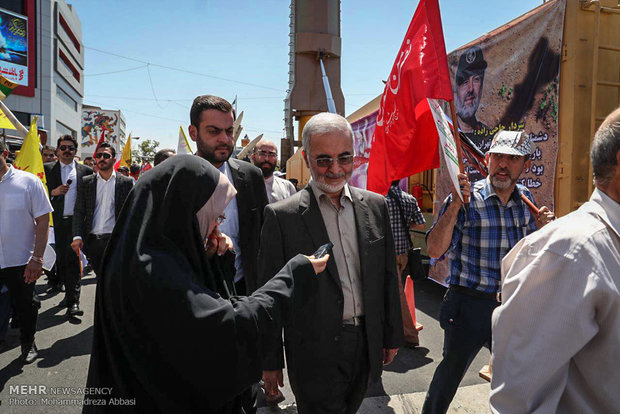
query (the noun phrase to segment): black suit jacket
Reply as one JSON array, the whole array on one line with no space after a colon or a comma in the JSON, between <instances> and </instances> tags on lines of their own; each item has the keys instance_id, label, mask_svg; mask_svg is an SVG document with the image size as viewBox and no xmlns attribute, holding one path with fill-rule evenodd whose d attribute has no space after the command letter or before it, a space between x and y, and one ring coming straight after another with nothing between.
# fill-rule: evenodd
<instances>
[{"instance_id":1,"label":"black suit jacket","mask_svg":"<svg viewBox=\"0 0 620 414\"><path fill-rule=\"evenodd\" d=\"M50 200L54 210L52 214L55 223L59 223L63 216L65 197L64 195L54 196L51 195L52 190L62 185L60 161L54 162L44 164L44 168ZM93 170L89 167L79 163L76 163L77 188L78 192L82 184L84 176L93 175Z\"/></svg>"},{"instance_id":2,"label":"black suit jacket","mask_svg":"<svg viewBox=\"0 0 620 414\"><path fill-rule=\"evenodd\" d=\"M289 378L295 390L313 399L330 392L332 373L338 367L339 344L342 328L344 298L334 257L330 257L325 272L313 277L295 278L293 305L284 322L284 337ZM360 268L363 291L364 308L371 376L376 379L381 375L383 354L381 348L397 348L403 344L403 333L396 267L396 261L387 205L384 198L374 193L350 187L353 202L359 245ZM307 187L289 198L267 206L265 210L265 220L261 234L261 248L259 256L259 276L262 284L274 276L287 261L299 253L310 255L319 247L329 241L327 231L317 201L311 187ZM264 337L263 370L281 369L283 365L281 330L277 328Z\"/></svg>"},{"instance_id":3,"label":"black suit jacket","mask_svg":"<svg viewBox=\"0 0 620 414\"><path fill-rule=\"evenodd\" d=\"M85 239L90 233L92 229L93 218L95 210L97 189L97 175L95 174L84 177L82 184L78 189L77 197L72 225L73 237L79 236ZM126 199L130 191L133 187L134 182L133 178L127 177L117 172L115 182L115 191L114 200L115 218L117 218Z\"/></svg>"},{"instance_id":4,"label":"black suit jacket","mask_svg":"<svg viewBox=\"0 0 620 414\"><path fill-rule=\"evenodd\" d=\"M236 200L238 209L239 231L240 246L242 253L242 261L244 276L246 283L247 295L253 292L258 288L257 281L257 262L259 247L261 226L263 221L263 211L268 202L263 176L261 170L247 162L231 158L227 161L230 167L234 186L237 191Z\"/></svg>"}]
</instances>

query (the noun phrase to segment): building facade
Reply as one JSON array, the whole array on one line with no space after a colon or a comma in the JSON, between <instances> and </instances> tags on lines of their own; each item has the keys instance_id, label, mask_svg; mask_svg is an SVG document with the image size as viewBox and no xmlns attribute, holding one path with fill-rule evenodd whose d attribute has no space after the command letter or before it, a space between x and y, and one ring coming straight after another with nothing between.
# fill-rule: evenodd
<instances>
[{"instance_id":1,"label":"building facade","mask_svg":"<svg viewBox=\"0 0 620 414\"><path fill-rule=\"evenodd\" d=\"M117 153L121 152L126 141L126 120L120 110L109 110L94 106L84 104L82 111L82 121L80 137L78 139L79 146L78 153L81 157L92 156L95 150L102 133L105 134L104 140L109 143L115 148Z\"/></svg>"},{"instance_id":2,"label":"building facade","mask_svg":"<svg viewBox=\"0 0 620 414\"><path fill-rule=\"evenodd\" d=\"M32 116L39 116L38 126L46 132L42 134L43 141L47 135L47 143L55 146L58 137L65 134L73 135L79 142L82 124L82 104L84 93L84 50L80 20L72 6L63 0L3 0L0 4L1 27L9 37L15 30L7 29L7 22L11 21L26 28L27 51L21 50L12 55L0 55L0 70L6 78L20 84L4 102L24 126L28 129ZM7 135L18 136L16 131L6 130Z\"/></svg>"}]
</instances>

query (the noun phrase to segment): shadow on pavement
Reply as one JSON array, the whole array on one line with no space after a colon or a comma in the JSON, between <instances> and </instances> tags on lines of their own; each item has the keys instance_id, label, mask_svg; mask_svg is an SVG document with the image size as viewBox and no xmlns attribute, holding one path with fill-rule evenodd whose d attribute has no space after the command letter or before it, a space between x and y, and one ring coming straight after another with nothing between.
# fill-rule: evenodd
<instances>
[{"instance_id":1,"label":"shadow on pavement","mask_svg":"<svg viewBox=\"0 0 620 414\"><path fill-rule=\"evenodd\" d=\"M41 368L47 368L58 365L65 360L76 356L89 355L92 348L92 343L93 329L92 326L73 336L56 341L50 348L39 350L39 359L37 366Z\"/></svg>"},{"instance_id":2,"label":"shadow on pavement","mask_svg":"<svg viewBox=\"0 0 620 414\"><path fill-rule=\"evenodd\" d=\"M23 366L22 362L20 361L18 357L10 363L5 367L0 370L0 391L4 390L5 385L11 378L22 374L23 370L22 368Z\"/></svg>"},{"instance_id":3,"label":"shadow on pavement","mask_svg":"<svg viewBox=\"0 0 620 414\"><path fill-rule=\"evenodd\" d=\"M399 351L392 363L384 367L384 371L399 373L405 373L429 364L433 362L433 359L427 357L427 355L430 351L426 348L422 347L418 347L411 349L402 347Z\"/></svg>"}]
</instances>

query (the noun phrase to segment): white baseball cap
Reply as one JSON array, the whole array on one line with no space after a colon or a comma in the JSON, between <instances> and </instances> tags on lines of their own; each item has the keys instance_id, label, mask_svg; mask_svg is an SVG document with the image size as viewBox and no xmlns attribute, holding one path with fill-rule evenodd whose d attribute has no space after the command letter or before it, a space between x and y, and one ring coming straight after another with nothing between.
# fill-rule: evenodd
<instances>
[{"instance_id":1,"label":"white baseball cap","mask_svg":"<svg viewBox=\"0 0 620 414\"><path fill-rule=\"evenodd\" d=\"M523 131L507 131L503 130L496 133L493 139L488 153L493 153L523 156L528 156L532 153L531 148L532 147L531 140L528 134Z\"/></svg>"}]
</instances>

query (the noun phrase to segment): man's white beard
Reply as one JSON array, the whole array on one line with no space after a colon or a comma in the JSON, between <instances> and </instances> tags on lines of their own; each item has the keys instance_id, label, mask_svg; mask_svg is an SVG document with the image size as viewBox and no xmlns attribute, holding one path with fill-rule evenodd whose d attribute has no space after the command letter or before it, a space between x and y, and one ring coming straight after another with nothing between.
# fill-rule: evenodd
<instances>
[{"instance_id":1,"label":"man's white beard","mask_svg":"<svg viewBox=\"0 0 620 414\"><path fill-rule=\"evenodd\" d=\"M319 189L326 193L331 193L331 194L340 192L344 187L350 178L345 175L341 183L335 185L331 185L324 181L325 175L323 175L321 180L317 179L313 170L310 168L312 178L316 184Z\"/></svg>"}]
</instances>

